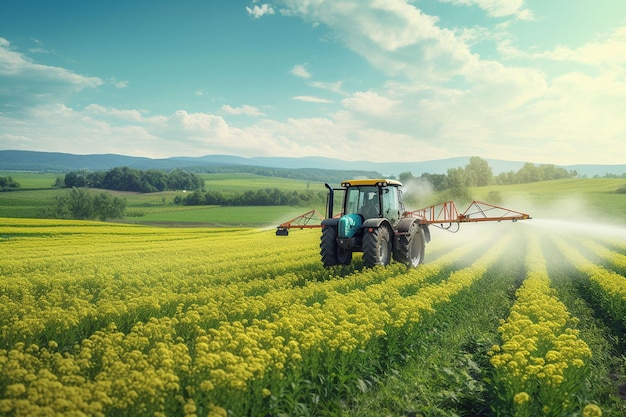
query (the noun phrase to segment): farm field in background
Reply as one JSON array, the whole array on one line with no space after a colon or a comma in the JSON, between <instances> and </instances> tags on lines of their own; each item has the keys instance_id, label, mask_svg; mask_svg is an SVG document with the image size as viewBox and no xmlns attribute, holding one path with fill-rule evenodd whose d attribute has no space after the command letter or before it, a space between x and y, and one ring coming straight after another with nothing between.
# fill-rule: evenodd
<instances>
[{"instance_id":1,"label":"farm field in background","mask_svg":"<svg viewBox=\"0 0 626 417\"><path fill-rule=\"evenodd\" d=\"M252 189L275 188L285 191L291 191L295 190L300 191L306 190L321 191L325 190L323 183L276 177L263 176L254 174L233 173L231 174L199 174L205 181L205 188L209 191L225 191L230 190L239 192Z\"/></svg>"},{"instance_id":2,"label":"farm field in background","mask_svg":"<svg viewBox=\"0 0 626 417\"><path fill-rule=\"evenodd\" d=\"M433 228L433 241L427 245L426 264L411 270L398 263L366 270L358 254L352 265L323 269L319 257L319 230L296 230L287 237L276 237L273 230L234 228L170 228L90 222L4 218L0 224L0 326L0 413L8 415L180 416L254 416L277 415L320 416L492 415L523 416L617 416L626 414L624 394L626 379L624 336L626 304L626 243L621 225L598 233L541 219L511 223L464 225L456 235Z\"/></svg>"},{"instance_id":3,"label":"farm field in background","mask_svg":"<svg viewBox=\"0 0 626 417\"><path fill-rule=\"evenodd\" d=\"M604 222L626 224L626 194L616 194L617 190L626 184L623 178L593 178L589 179L567 179L515 185L478 187L470 189L471 198L496 204L503 204L523 212L531 212L537 217L553 217L557 212L568 218L576 218L585 215ZM242 207L217 210L213 207L187 207L173 205L174 197L185 195L180 190L144 194L136 193L112 192L127 199L127 221L135 223L203 223L207 225L266 227L276 225L312 208L324 212L323 207L307 207L290 209L286 206L262 207ZM22 185L23 191L0 193L0 217L37 218L42 209L54 203L54 196L69 190L50 188L59 174L50 174L0 171L0 176L11 176ZM205 180L206 191L238 192L268 188L278 188L282 190L303 190L324 191L324 185L320 183L250 174L200 174ZM406 192L415 194L417 202L414 209L444 201L440 193L431 193L419 186L416 194L409 187Z\"/></svg>"},{"instance_id":4,"label":"farm field in background","mask_svg":"<svg viewBox=\"0 0 626 417\"><path fill-rule=\"evenodd\" d=\"M152 193L109 192L127 199L127 221L141 223L202 223L208 225L231 226L245 225L251 227L265 227L280 223L301 213L302 208L290 208L285 206L245 207L223 209L212 207L189 207L173 205L173 201L176 196L185 196L183 191L168 191ZM51 188L58 174L49 174L0 171L0 176L10 176L20 183L22 190L0 193L0 217L36 218L42 210L54 203L55 196L69 190ZM302 191L306 190L321 191L325 189L323 184L314 182L256 175L232 173L234 174L199 174L205 181L206 191L235 192L271 188ZM98 193L103 190L91 190Z\"/></svg>"}]
</instances>

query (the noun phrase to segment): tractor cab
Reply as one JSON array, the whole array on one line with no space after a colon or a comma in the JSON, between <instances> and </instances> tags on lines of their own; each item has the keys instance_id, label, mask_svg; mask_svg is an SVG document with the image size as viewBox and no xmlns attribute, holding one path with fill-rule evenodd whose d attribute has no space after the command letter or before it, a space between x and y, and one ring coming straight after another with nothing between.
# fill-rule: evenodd
<instances>
[{"instance_id":1,"label":"tractor cab","mask_svg":"<svg viewBox=\"0 0 626 417\"><path fill-rule=\"evenodd\" d=\"M388 219L392 224L398 221L404 209L401 203L401 192L400 188L401 184L396 181L388 180L383 181L377 180L355 180L342 183L346 190L343 211L344 214L359 214L364 220L372 218L378 218L383 217Z\"/></svg>"}]
</instances>

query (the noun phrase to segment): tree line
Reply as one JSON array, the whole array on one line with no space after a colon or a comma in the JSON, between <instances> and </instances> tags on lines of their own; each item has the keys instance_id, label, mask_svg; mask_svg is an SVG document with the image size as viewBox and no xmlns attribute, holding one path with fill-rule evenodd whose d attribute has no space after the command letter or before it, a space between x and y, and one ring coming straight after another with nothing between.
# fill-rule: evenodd
<instances>
[{"instance_id":1,"label":"tree line","mask_svg":"<svg viewBox=\"0 0 626 417\"><path fill-rule=\"evenodd\" d=\"M242 192L224 193L217 191L212 191L204 192L197 190L192 193L185 196L177 196L173 199L175 204L184 205L210 205L233 206L260 206L281 205L296 206L319 205L325 204L326 198L326 193L322 191L285 191L275 188L267 188L254 191L250 190Z\"/></svg>"},{"instance_id":2,"label":"tree line","mask_svg":"<svg viewBox=\"0 0 626 417\"><path fill-rule=\"evenodd\" d=\"M432 186L434 191L440 191L457 188L468 187L483 186L495 184L502 185L518 184L577 177L578 175L575 170L569 171L564 168L549 164L536 165L531 163L526 163L517 171L510 171L494 176L493 172L487 161L478 157L471 157L468 165L464 167L452 168L447 170L447 174L437 174L423 173L420 177L415 177L412 173L408 172L401 173L399 176L401 182L406 183L418 179L426 179Z\"/></svg>"},{"instance_id":3,"label":"tree line","mask_svg":"<svg viewBox=\"0 0 626 417\"><path fill-rule=\"evenodd\" d=\"M105 171L94 172L86 170L73 171L66 174L62 180L58 178L55 187L100 188L121 191L127 191L147 193L169 190L195 190L204 188L204 179L198 175L181 169L176 169L170 172L153 169L144 171L125 167L118 167Z\"/></svg>"}]
</instances>

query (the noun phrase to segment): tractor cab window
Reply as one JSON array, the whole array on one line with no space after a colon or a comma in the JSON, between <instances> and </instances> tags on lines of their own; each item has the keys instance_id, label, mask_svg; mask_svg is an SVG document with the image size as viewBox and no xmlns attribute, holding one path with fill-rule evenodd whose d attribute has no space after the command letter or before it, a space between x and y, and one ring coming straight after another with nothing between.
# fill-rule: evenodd
<instances>
[{"instance_id":1,"label":"tractor cab window","mask_svg":"<svg viewBox=\"0 0 626 417\"><path fill-rule=\"evenodd\" d=\"M383 216L393 222L399 219L401 214L401 209L400 204L399 193L397 187L381 187L382 194L383 212Z\"/></svg>"},{"instance_id":2,"label":"tractor cab window","mask_svg":"<svg viewBox=\"0 0 626 417\"><path fill-rule=\"evenodd\" d=\"M373 217L379 217L380 204L378 194L379 188L375 186L363 186L359 187L352 187L347 190L346 206L345 211L346 214L351 213L357 213L362 215L365 219Z\"/></svg>"}]
</instances>

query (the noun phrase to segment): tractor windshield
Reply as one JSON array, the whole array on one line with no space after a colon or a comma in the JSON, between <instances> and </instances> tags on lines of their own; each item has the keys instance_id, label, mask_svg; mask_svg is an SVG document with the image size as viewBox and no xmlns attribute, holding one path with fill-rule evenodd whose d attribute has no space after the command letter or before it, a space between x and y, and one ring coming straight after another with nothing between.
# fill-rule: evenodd
<instances>
[{"instance_id":1,"label":"tractor windshield","mask_svg":"<svg viewBox=\"0 0 626 417\"><path fill-rule=\"evenodd\" d=\"M379 217L380 207L379 197L378 196L379 188L375 186L361 186L359 187L350 187L347 191L345 212L346 214L355 213L361 214L365 219L373 217Z\"/></svg>"}]
</instances>

